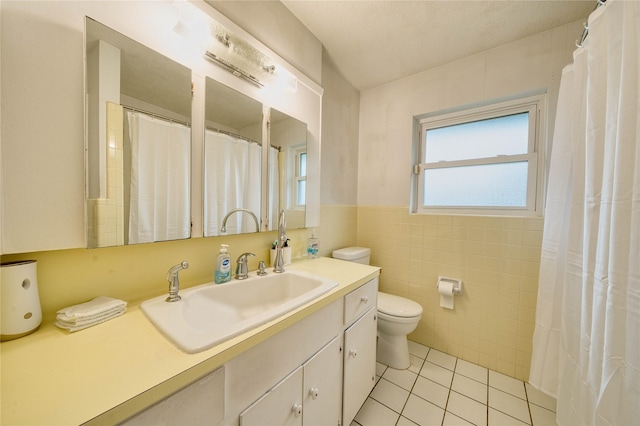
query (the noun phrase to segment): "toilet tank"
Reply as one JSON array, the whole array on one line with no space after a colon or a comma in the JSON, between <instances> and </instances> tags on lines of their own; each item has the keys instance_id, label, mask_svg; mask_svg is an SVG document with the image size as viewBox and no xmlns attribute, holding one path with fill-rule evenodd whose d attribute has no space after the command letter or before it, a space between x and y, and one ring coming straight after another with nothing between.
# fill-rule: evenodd
<instances>
[{"instance_id":1,"label":"toilet tank","mask_svg":"<svg viewBox=\"0 0 640 426\"><path fill-rule=\"evenodd\" d=\"M342 249L334 250L332 253L333 258L364 264L369 264L370 260L370 255L371 251L369 248L359 247L347 247Z\"/></svg>"}]
</instances>

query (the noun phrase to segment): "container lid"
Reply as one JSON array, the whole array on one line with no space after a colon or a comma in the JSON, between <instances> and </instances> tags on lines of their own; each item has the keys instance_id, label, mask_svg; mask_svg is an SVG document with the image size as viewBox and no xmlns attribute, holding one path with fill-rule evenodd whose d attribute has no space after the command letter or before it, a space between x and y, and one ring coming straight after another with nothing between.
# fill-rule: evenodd
<instances>
[{"instance_id":1,"label":"container lid","mask_svg":"<svg viewBox=\"0 0 640 426\"><path fill-rule=\"evenodd\" d=\"M361 258L370 255L371 251L369 248L359 247L346 247L332 252L332 257L345 260L352 260Z\"/></svg>"},{"instance_id":2,"label":"container lid","mask_svg":"<svg viewBox=\"0 0 640 426\"><path fill-rule=\"evenodd\" d=\"M378 291L377 310L388 315L400 317L413 317L420 316L423 311L422 306L416 302L405 298L381 292Z\"/></svg>"}]
</instances>

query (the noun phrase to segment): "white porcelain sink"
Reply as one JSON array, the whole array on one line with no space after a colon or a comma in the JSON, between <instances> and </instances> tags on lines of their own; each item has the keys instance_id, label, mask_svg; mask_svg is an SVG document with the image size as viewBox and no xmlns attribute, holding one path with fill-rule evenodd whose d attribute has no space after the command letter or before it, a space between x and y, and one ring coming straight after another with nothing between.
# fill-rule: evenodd
<instances>
[{"instance_id":1,"label":"white porcelain sink","mask_svg":"<svg viewBox=\"0 0 640 426\"><path fill-rule=\"evenodd\" d=\"M166 295L147 300L141 304L141 309L151 321L164 335L181 349L189 353L196 353L202 351L287 313L335 288L339 284L329 279L302 271L288 270L283 273L270 273L265 276L257 276L254 271L247 280L236 280L223 284L208 283L180 291L181 300L177 302L165 302Z\"/></svg>"}]
</instances>

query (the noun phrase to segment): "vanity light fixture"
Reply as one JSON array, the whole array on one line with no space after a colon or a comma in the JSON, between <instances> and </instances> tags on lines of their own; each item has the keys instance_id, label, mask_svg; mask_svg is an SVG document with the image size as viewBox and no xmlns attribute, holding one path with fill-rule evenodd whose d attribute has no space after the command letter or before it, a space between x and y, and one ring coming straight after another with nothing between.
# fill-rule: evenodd
<instances>
[{"instance_id":1,"label":"vanity light fixture","mask_svg":"<svg viewBox=\"0 0 640 426\"><path fill-rule=\"evenodd\" d=\"M273 80L277 79L279 71L270 58L244 40L235 35L222 25L216 21L212 21L212 34L211 41L205 50L205 57L223 67L234 74L235 76L243 78L260 87L270 84Z\"/></svg>"}]
</instances>

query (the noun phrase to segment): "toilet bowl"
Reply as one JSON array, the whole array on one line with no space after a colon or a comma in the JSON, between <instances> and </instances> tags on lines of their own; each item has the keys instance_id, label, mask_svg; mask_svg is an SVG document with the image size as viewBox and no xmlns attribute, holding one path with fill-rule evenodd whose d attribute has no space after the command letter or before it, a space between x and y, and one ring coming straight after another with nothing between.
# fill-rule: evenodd
<instances>
[{"instance_id":1,"label":"toilet bowl","mask_svg":"<svg viewBox=\"0 0 640 426\"><path fill-rule=\"evenodd\" d=\"M407 369L410 365L410 359L407 339L407 335L415 330L422 315L422 306L411 300L382 292L378 292L377 313L377 361L381 363L396 369ZM370 249L361 247L349 247L333 251L333 258L364 264L369 264L370 256Z\"/></svg>"},{"instance_id":2,"label":"toilet bowl","mask_svg":"<svg viewBox=\"0 0 640 426\"><path fill-rule=\"evenodd\" d=\"M381 363L397 369L407 369L410 365L410 358L408 348L407 335L415 330L422 316L422 306L411 300L382 292L378 292L378 301L377 305L378 317L377 330L378 330L377 353L377 361Z\"/></svg>"}]
</instances>

